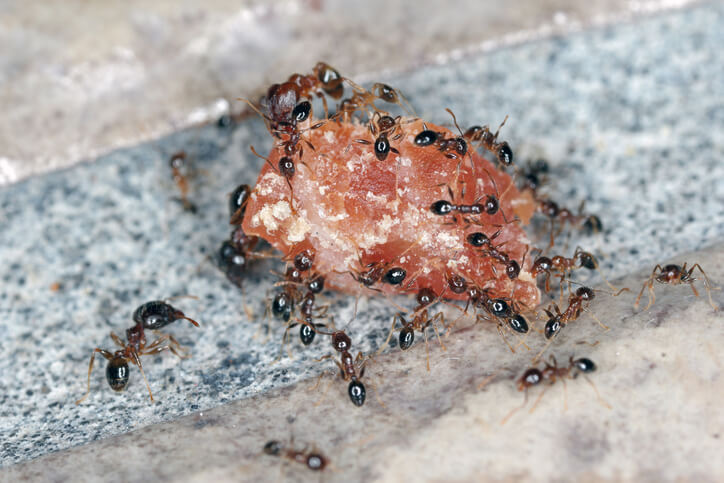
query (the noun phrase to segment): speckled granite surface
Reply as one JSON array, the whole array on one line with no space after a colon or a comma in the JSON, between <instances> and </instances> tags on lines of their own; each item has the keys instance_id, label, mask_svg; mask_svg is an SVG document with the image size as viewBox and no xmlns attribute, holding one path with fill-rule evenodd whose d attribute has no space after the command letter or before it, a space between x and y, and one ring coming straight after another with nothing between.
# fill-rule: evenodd
<instances>
[{"instance_id":1,"label":"speckled granite surface","mask_svg":"<svg viewBox=\"0 0 724 483\"><path fill-rule=\"evenodd\" d=\"M207 258L226 235L226 196L238 182L253 182L260 162L247 151L250 144L263 151L269 142L260 122L251 121L234 128L209 127L176 134L154 143L112 153L92 163L4 188L0 193L2 231L0 235L0 310L0 353L0 424L3 466L288 385L332 367L312 361L328 350L318 345L304 352L293 346L295 357L271 364L279 350L280 327L267 339L258 319L249 320L245 307L260 316L274 278L267 273L272 263L260 263L251 272L243 294L224 279ZM453 107L461 123L495 123L511 115L503 133L521 156L544 153L554 165L551 193L558 200L587 200L587 207L600 215L607 230L602 235L575 240L602 256L607 274L622 275L722 239L724 230L724 61L718 49L724 42L724 6L711 5L627 25L529 44L386 81L401 88L421 115L433 121L446 121L445 107ZM119 397L108 390L100 368L93 376L91 397L79 408L72 403L84 390L87 361L93 346L110 347L109 330L120 332L130 325L130 314L141 301L180 294L192 294L200 298L179 300L177 305L203 324L200 330L182 324L170 329L193 353L193 358L181 362L169 355L151 358L144 364L158 403L150 406L138 373L134 371L129 391ZM167 155L184 148L200 169L191 197L200 209L197 216L181 211L166 165ZM363 303L352 335L362 351L378 345L386 335L392 310L384 299ZM333 312L351 313L350 300L332 298ZM328 397L345 398L338 386ZM61 282L60 291L50 291L54 282Z\"/></svg>"}]
</instances>

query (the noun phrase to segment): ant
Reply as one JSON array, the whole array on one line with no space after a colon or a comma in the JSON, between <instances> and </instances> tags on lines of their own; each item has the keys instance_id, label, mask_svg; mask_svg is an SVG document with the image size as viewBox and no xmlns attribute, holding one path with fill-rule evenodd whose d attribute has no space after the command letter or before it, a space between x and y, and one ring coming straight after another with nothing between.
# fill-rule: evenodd
<instances>
[{"instance_id":1,"label":"ant","mask_svg":"<svg viewBox=\"0 0 724 483\"><path fill-rule=\"evenodd\" d=\"M172 335L166 334L160 336L147 345L144 329L145 325L155 326L159 323L161 327L168 324L169 317L158 316L157 312L151 310L146 318L139 316L140 322L126 331L126 343L114 333L110 333L112 340L122 348L114 353L97 347L93 351L90 359L88 371L87 391L84 396L77 400L75 404L80 404L90 393L90 379L96 353L100 353L108 362L106 369L106 378L109 385L115 392L121 392L126 388L129 378L129 362L138 366L146 384L151 401L154 401L150 386L144 372L140 358L142 356L156 354L165 350L169 350L181 359L191 357L185 353L184 349ZM137 313L144 313L141 309L149 304L144 304L134 314L134 320Z\"/></svg>"},{"instance_id":2,"label":"ant","mask_svg":"<svg viewBox=\"0 0 724 483\"><path fill-rule=\"evenodd\" d=\"M469 143L478 143L490 152L494 154L500 166L507 167L513 165L513 153L507 141L498 143L497 140L500 130L508 119L507 115L494 134L490 130L488 126L473 126L466 130L463 136Z\"/></svg>"},{"instance_id":3,"label":"ant","mask_svg":"<svg viewBox=\"0 0 724 483\"><path fill-rule=\"evenodd\" d=\"M698 279L692 276L694 270L698 269L704 277L704 282L710 304L715 311L718 311L718 306L714 304L711 294L712 287L708 278L704 271L698 263L692 265L688 271L686 262L681 266L673 264L669 264L663 267L658 264L654 267L650 276L643 285L633 307L638 308L644 289L648 287L649 301L644 311L648 310L655 301L654 285L654 281L663 284L675 285L684 284L689 284L695 296L700 296L693 283Z\"/></svg>"},{"instance_id":4,"label":"ant","mask_svg":"<svg viewBox=\"0 0 724 483\"><path fill-rule=\"evenodd\" d=\"M416 299L418 304L413 313L411 320L408 322L405 318L403 313L397 313L393 318L392 326L388 338L383 347L387 345L398 320L402 326L399 336L399 346L401 350L407 350L414 344L414 331L417 330L421 332L424 338L425 342L427 361L427 370L430 371L429 354L429 349L427 337L427 330L431 325L443 350L446 350L438 331L436 322L445 326L444 314L439 312L430 318L428 311L429 306L438 299L433 289L427 287L423 287L417 292Z\"/></svg>"},{"instance_id":5,"label":"ant","mask_svg":"<svg viewBox=\"0 0 724 483\"><path fill-rule=\"evenodd\" d=\"M578 319L582 311L585 310L584 303L590 303L595 297L595 292L591 289L587 287L579 287L575 293L570 294L568 302L568 306L562 313L557 304L553 303L552 306L555 311L555 315L547 309L543 309L549 318L545 326L544 333L546 339L551 339L568 323ZM609 329L605 325L601 324L604 329Z\"/></svg>"},{"instance_id":6,"label":"ant","mask_svg":"<svg viewBox=\"0 0 724 483\"><path fill-rule=\"evenodd\" d=\"M552 386L559 378L564 384L565 390L565 379L576 379L580 373L593 388L601 404L610 409L610 406L601 397L598 391L592 381L586 375L595 372L597 368L594 362L587 358L581 358L575 359L571 355L568 367L559 367L554 356L550 356L550 363L545 363L544 369L539 369L534 367L527 369L517 381L518 391L524 391L525 395L523 404L520 407L513 410L504 418L501 424L503 424L519 409L526 406L528 395L528 389L545 381ZM547 388L541 392L541 393L531 408L530 413L534 411L537 405L547 390Z\"/></svg>"},{"instance_id":7,"label":"ant","mask_svg":"<svg viewBox=\"0 0 724 483\"><path fill-rule=\"evenodd\" d=\"M532 276L536 277L540 274L545 273L545 288L546 292L550 292L550 278L554 272L558 272L555 275L561 279L561 283L573 270L580 268L586 268L590 270L598 270L600 275L600 270L599 265L595 257L589 252L583 251L581 247L576 247L575 251L572 257L568 258L561 256L555 256L551 258L545 256L541 256L535 259L531 271ZM602 280L613 290L618 290L606 280L601 273Z\"/></svg>"},{"instance_id":8,"label":"ant","mask_svg":"<svg viewBox=\"0 0 724 483\"><path fill-rule=\"evenodd\" d=\"M171 156L169 160L169 165L171 169L173 180L179 189L181 196L181 200L184 210L196 214L197 208L193 203L188 200L189 186L188 179L190 167L188 163L187 154L183 151L179 151Z\"/></svg>"},{"instance_id":9,"label":"ant","mask_svg":"<svg viewBox=\"0 0 724 483\"><path fill-rule=\"evenodd\" d=\"M324 470L328 463L328 459L318 451L307 452L306 448L299 450L291 448L287 448L279 441L273 440L265 443L263 450L265 454L278 457L283 457L291 461L306 465L308 469L316 471Z\"/></svg>"},{"instance_id":10,"label":"ant","mask_svg":"<svg viewBox=\"0 0 724 483\"><path fill-rule=\"evenodd\" d=\"M365 366L370 357L365 358L360 351L354 359L349 351L352 344L350 337L342 330L336 330L333 332L319 332L325 335L331 335L333 349L340 354L340 361L333 360L340 370L341 376L344 381L350 381L348 388L348 394L350 399L355 406L360 407L364 404L366 397L366 389L361 380L364 375ZM333 357L333 355L329 354L317 360L320 361Z\"/></svg>"},{"instance_id":11,"label":"ant","mask_svg":"<svg viewBox=\"0 0 724 483\"><path fill-rule=\"evenodd\" d=\"M496 246L492 246L492 241L502 232L499 230L490 237L481 232L474 232L467 235L466 240L469 244L477 248L482 248L481 253L486 256L490 257L504 265L505 272L510 280L514 280L520 274L521 266L525 261L528 249L527 246L521 265L516 260L511 260L507 253L498 250L505 242Z\"/></svg>"},{"instance_id":12,"label":"ant","mask_svg":"<svg viewBox=\"0 0 724 483\"><path fill-rule=\"evenodd\" d=\"M485 213L492 216L498 212L499 208L499 203L497 198L492 195L484 195L476 199L471 205L461 204L456 204L453 202L445 200L438 200L430 206L430 210L435 214L440 216L444 216L453 212L457 212L463 215L467 214L474 215L479 215ZM448 186L448 192L451 199L454 200L452 189ZM478 202L485 198L483 204ZM462 221L467 221L464 217Z\"/></svg>"},{"instance_id":13,"label":"ant","mask_svg":"<svg viewBox=\"0 0 724 483\"><path fill-rule=\"evenodd\" d=\"M375 155L379 161L384 161L387 157L390 151L396 154L400 154L398 150L390 145L389 136L394 141L398 140L403 137L403 133L393 134L400 128L400 116L393 118L387 114L383 115L378 111L375 111L369 123L369 128L371 133L375 138L374 143L364 139L358 139L354 142L367 145L374 144L374 151Z\"/></svg>"}]
</instances>

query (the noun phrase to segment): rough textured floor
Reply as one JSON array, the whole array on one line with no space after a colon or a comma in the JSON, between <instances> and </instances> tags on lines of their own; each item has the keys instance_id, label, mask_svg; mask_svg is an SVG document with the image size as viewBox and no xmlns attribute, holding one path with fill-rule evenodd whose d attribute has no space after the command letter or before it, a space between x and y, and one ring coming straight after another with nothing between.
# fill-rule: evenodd
<instances>
[{"instance_id":1,"label":"rough textured floor","mask_svg":"<svg viewBox=\"0 0 724 483\"><path fill-rule=\"evenodd\" d=\"M684 287L668 289L651 312L631 317L631 294L593 306L595 313L613 329L605 334L586 317L575 327L581 331L553 351L564 361L573 352L590 354L603 369L597 385L615 410L605 411L582 379L568 384L569 412L560 413L561 389L553 387L532 417L523 411L505 432L507 452L489 461L472 457L491 443L471 442L444 428L469 426L483 412L482 434L502 438L494 428L510 407L523 401L509 379L526 367L535 352L509 353L491 326L451 335L446 353L431 344L433 373L424 372L424 346L402 355L396 348L371 368L388 409L379 407L373 393L362 410L352 407L341 384L332 385L320 409L313 406L320 393L307 394L319 373L335 366L312 360L329 351L325 344L303 351L294 343L294 358L270 364L279 352L280 328L276 324L269 339L260 320L274 277L268 273L274 263L260 263L251 272L243 294L224 279L208 258L226 235L226 196L238 182L253 182L260 162L249 153L249 144L264 152L270 142L256 119L228 129L213 126L181 132L153 143L112 153L92 163L6 187L0 193L1 310L0 408L3 466L191 413L191 419L149 430L150 435L171 431L173 446L159 445L162 460L170 449L178 458L164 466L152 459L149 463L158 477L188 476L190 448L178 445L190 420L203 429L209 409L233 400L247 399L228 407L243 413L238 422L222 410L212 427L225 449L219 453L245 466L241 470L221 463L214 471L193 467L203 479L212 471L231 478L235 471L280 471L275 463L252 462L259 440L294 436L301 442L316 443L340 459L350 479L394 478L420 457L466 468L469 479L489 462L491 478L587 477L656 479L673 477L717 479L723 468L686 462L701 453L715 454L722 427L721 414L706 412L721 400L721 316ZM450 106L462 124L499 123L507 113L510 117L502 132L520 156L546 154L553 165L550 196L575 208L580 199L603 218L605 234L573 240L601 256L606 274L618 277L722 240L724 236L724 94L722 57L724 6L710 5L625 25L532 43L385 80L402 89L421 117L444 123ZM109 330L120 332L131 324L130 314L141 301L189 293L199 298L177 300L178 306L202 323L201 330L182 324L170 329L194 354L182 362L169 355L149 358L144 366L158 403L151 406L138 373L132 372L130 390L118 397L106 386L101 365L93 376L91 397L79 408L72 402L84 392L88 356L94 346L110 347ZM386 299L362 301L356 323L348 330L361 350L376 348L386 336L393 310ZM169 154L183 148L199 168L191 196L200 212L194 216L181 210L166 164ZM650 451L645 464L614 472L622 440L639 442ZM73 453L53 455L52 460L72 473L75 456L146 441L133 434ZM720 246L693 259L677 257L675 261L700 262L715 282L724 283ZM370 444L385 451L366 453L357 446L390 433L365 428L368 416L397 436ZM251 424L254 438L233 444L233 425ZM481 395L474 388L485 375L496 373L504 378ZM332 312L352 315L349 299L330 297ZM90 476L116 462L107 452L86 470ZM45 461L12 468L10 476L42 471ZM145 476L132 466L128 473L115 473L112 478L138 480ZM285 406L275 398L249 399L264 392L301 403ZM664 421L679 445L661 444ZM451 449L443 459L434 443L442 438ZM266 408L275 417L244 419ZM555 442L555 458L539 450ZM637 293L642 276L626 281ZM141 446L120 454L148 453ZM718 305L724 305L721 291L713 292ZM340 433L328 425L343 419ZM662 462L670 463L669 473L662 473ZM577 341L601 342L593 348Z\"/></svg>"}]
</instances>

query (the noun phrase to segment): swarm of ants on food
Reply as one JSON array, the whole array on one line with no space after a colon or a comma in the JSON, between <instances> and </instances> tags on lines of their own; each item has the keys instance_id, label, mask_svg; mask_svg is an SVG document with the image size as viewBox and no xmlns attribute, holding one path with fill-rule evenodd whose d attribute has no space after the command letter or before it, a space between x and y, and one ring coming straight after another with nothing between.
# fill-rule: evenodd
<instances>
[{"instance_id":1,"label":"swarm of ants on food","mask_svg":"<svg viewBox=\"0 0 724 483\"><path fill-rule=\"evenodd\" d=\"M573 285L572 272L582 269L601 271L596 256L578 246L571 255L553 253L556 239L566 230L599 233L604 228L598 215L562 207L541 190L549 169L544 159L516 166L510 143L499 139L500 127L494 131L487 125L460 129L452 111L448 110L456 131L420 120L400 91L386 84L376 82L369 91L320 61L309 75L293 74L284 83L272 85L258 105L245 101L260 115L275 143L267 157L249 149L265 161L255 185L241 184L230 194L228 203L232 233L217 251L217 263L230 281L241 287L253 259L280 258L285 264L277 290L267 303L267 313L280 323L282 348L295 328L303 347L313 344L318 335L331 341L333 351L320 360L332 359L346 384L352 404L364 406L367 390L362 378L373 354L353 354L349 325L362 329L358 316L343 329L335 327L333 313L318 300L326 290L365 296L413 295L415 306L392 313L392 325L384 349L396 331L399 348L407 352L414 344L416 331L424 338L429 369L428 333L430 328L444 350L441 334L450 334L456 323L471 312L476 324L493 324L510 351L516 352L507 337L526 338L532 330L541 332L547 343L532 361L536 363L564 329L587 311L604 329L608 328L588 310L597 292L618 296L629 288L617 289L601 276L612 292ZM120 350L113 353L96 347L89 363L88 386L96 352L108 359L107 380L116 392L127 386L129 362L144 372L139 357L167 350L182 358L187 355L172 335L162 334L147 344L144 330L156 330L182 318L198 324L165 302L148 302L134 312L134 326L127 331L126 341L111 333ZM712 285L699 263L690 266L656 265L634 302L637 308L645 290L649 290L647 311L655 301L654 284L689 285L697 297L695 270L700 273L712 307L718 309L711 297ZM535 385L585 376L597 369L592 360L570 356L568 366L559 368L553 355L543 368L530 367L518 378L518 389L526 392ZM264 447L264 453L307 464L310 469L322 470L328 461L320 454L290 449L273 440ZM179 189L184 210L193 211L185 170L186 155L175 154L169 164ZM535 246L525 228L536 218L548 227L541 247ZM559 290L561 296L537 313L543 295L550 294L552 301ZM442 306L461 313L455 320L446 320ZM321 100L322 115L316 118L312 101ZM281 255L258 247L262 238ZM545 322L540 330L533 328L541 317Z\"/></svg>"}]
</instances>

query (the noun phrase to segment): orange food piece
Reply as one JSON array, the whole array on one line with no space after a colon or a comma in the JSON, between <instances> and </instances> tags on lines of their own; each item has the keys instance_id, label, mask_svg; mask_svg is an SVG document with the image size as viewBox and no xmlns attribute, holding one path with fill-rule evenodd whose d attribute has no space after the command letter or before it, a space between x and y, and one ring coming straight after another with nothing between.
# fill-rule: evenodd
<instances>
[{"instance_id":1,"label":"orange food piece","mask_svg":"<svg viewBox=\"0 0 724 483\"><path fill-rule=\"evenodd\" d=\"M316 253L313 270L326 276L326 287L352 293L367 290L351 275L364 271L368 264L377 263L387 268L400 267L408 272L404 282L397 286L378 281L373 287L387 293L416 293L421 287L428 287L450 299L467 299L466 294L454 294L447 287L447 277L458 275L490 292L492 297L509 297L528 309L539 304L540 294L530 273L532 257L523 258L529 247L529 241L520 224L527 223L534 210L533 199L521 195L508 174L498 169L470 148L465 156L450 160L436 145L417 146L414 137L426 128L450 138L457 136L445 128L402 117L397 133L402 137L390 136L390 145L400 153L390 152L383 161L374 154L374 138L367 125L354 122L329 121L316 129L305 129L319 122L312 118L301 124L303 155L294 157L295 172L289 183L275 167L284 153L282 147L275 147L261 171L248 203L242 228L248 234L264 238L290 260L302 250L313 248ZM488 195L499 197L500 209L496 214L463 215L457 214L435 215L429 207L439 199L469 205ZM518 278L510 280L504 272L504 266L468 243L465 238L472 232L484 232L489 238L498 231L491 244L522 265ZM456 198L450 200L449 187ZM368 140L369 145L356 140ZM472 223L463 222L463 216Z\"/></svg>"}]
</instances>

